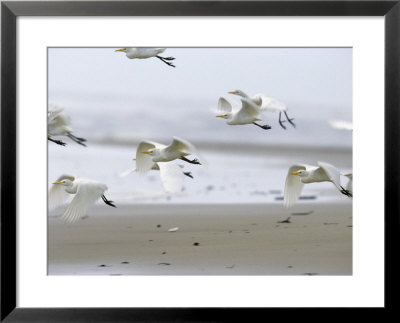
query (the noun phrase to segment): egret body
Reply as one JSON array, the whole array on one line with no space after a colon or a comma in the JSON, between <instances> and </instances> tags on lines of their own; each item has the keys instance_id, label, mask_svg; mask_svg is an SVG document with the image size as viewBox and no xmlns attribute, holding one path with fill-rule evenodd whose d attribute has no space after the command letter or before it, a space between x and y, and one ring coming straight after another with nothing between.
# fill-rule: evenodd
<instances>
[{"instance_id":1,"label":"egret body","mask_svg":"<svg viewBox=\"0 0 400 323\"><path fill-rule=\"evenodd\" d=\"M284 194L284 206L289 207L293 205L297 201L301 194L304 184L319 182L332 182L339 191L343 194L352 197L352 194L341 186L340 179L340 173L334 166L324 162L318 162L318 166L313 166L302 164L293 165L289 168L285 183Z\"/></svg>"},{"instance_id":2,"label":"egret body","mask_svg":"<svg viewBox=\"0 0 400 323\"><path fill-rule=\"evenodd\" d=\"M153 57L155 57L159 59L166 64L172 67L176 66L169 61L171 61L175 59L174 57L163 57L158 54L164 53L163 52L167 49L165 48L150 48L140 47L138 48L121 48L114 51L117 52L124 52L129 59L145 59Z\"/></svg>"}]
</instances>

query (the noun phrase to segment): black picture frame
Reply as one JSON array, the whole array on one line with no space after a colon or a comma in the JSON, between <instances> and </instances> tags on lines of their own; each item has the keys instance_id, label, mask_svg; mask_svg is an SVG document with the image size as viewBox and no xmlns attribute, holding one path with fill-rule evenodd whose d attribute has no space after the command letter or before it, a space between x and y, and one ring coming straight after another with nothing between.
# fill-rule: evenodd
<instances>
[{"instance_id":1,"label":"black picture frame","mask_svg":"<svg viewBox=\"0 0 400 323\"><path fill-rule=\"evenodd\" d=\"M398 256L399 228L399 195L398 184L400 179L399 164L399 151L400 67L400 0L360 1L265 1L61 1L5 1L1 3L1 318L1 322L148 322L178 322L201 321L224 322L242 321L241 315L246 315L248 321L254 321L268 310L278 314L287 309L225 308L22 308L16 307L17 292L16 269L16 211L17 207L16 184L16 138L17 134L16 121L16 19L20 16L384 16L385 24L385 172L385 308L366 312L369 317L376 312L382 320L382 310L396 310L396 288L399 284L398 274L394 273ZM373 176L382 176L382 170L371 170ZM324 309L334 318L336 309ZM306 309L289 309L305 314Z\"/></svg>"}]
</instances>

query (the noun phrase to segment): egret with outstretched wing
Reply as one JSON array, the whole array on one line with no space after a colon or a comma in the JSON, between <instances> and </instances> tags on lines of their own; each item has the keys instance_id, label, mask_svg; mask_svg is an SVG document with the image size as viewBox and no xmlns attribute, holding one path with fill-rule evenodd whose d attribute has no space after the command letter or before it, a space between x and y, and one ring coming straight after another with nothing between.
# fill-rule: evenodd
<instances>
[{"instance_id":1,"label":"egret with outstretched wing","mask_svg":"<svg viewBox=\"0 0 400 323\"><path fill-rule=\"evenodd\" d=\"M301 194L304 184L319 182L332 182L342 194L352 197L352 193L341 186L340 179L340 173L333 165L323 162L318 162L318 166L314 166L303 164L297 164L293 165L289 168L285 183L284 194L284 206L289 207L293 205L297 201Z\"/></svg>"},{"instance_id":2,"label":"egret with outstretched wing","mask_svg":"<svg viewBox=\"0 0 400 323\"><path fill-rule=\"evenodd\" d=\"M241 90L235 90L227 93L240 96L243 98L247 98L249 99L260 108L260 111L273 112L279 111L279 123L282 128L285 129L287 128L283 124L286 120L282 120L282 113L284 113L287 120L293 127L295 127L295 124L293 122L294 119L289 117L287 113L288 109L286 105L280 101L272 97L267 96L263 94L256 94L255 96L251 97Z\"/></svg>"},{"instance_id":3,"label":"egret with outstretched wing","mask_svg":"<svg viewBox=\"0 0 400 323\"><path fill-rule=\"evenodd\" d=\"M151 170L155 163L168 162L178 159L194 164L201 164L199 159L201 159L204 164L204 159L200 157L198 152L192 144L185 140L174 136L171 144L167 146L159 143L148 141L142 141L139 145L137 149L136 156L136 167L139 172L145 172ZM194 160L190 160L185 157L189 155L195 155L198 157Z\"/></svg>"},{"instance_id":4,"label":"egret with outstretched wing","mask_svg":"<svg viewBox=\"0 0 400 323\"><path fill-rule=\"evenodd\" d=\"M253 124L265 130L271 129L270 125L261 125L256 122L262 120L258 117L260 116L260 111L259 107L248 98L241 98L241 102L242 104L240 110L233 111L232 104L227 100L223 97L220 97L218 103L218 110L224 113L215 116L226 119L226 123L229 125L240 125Z\"/></svg>"},{"instance_id":5,"label":"egret with outstretched wing","mask_svg":"<svg viewBox=\"0 0 400 323\"><path fill-rule=\"evenodd\" d=\"M114 51L117 52L124 52L129 59L145 59L153 57L155 57L159 59L166 64L172 67L176 66L170 62L176 59L173 57L165 57L158 55L162 53L167 49L165 48L152 48L140 47L138 48L121 48Z\"/></svg>"},{"instance_id":6,"label":"egret with outstretched wing","mask_svg":"<svg viewBox=\"0 0 400 323\"><path fill-rule=\"evenodd\" d=\"M67 144L62 141L51 138L54 136L66 136L75 142L81 145L86 147L85 143L86 139L80 137L76 137L76 136L72 134L73 130L71 126L71 121L69 116L63 113L63 109L51 106L48 111L48 140L63 146Z\"/></svg>"},{"instance_id":7,"label":"egret with outstretched wing","mask_svg":"<svg viewBox=\"0 0 400 323\"><path fill-rule=\"evenodd\" d=\"M68 198L68 194L74 194L74 196L63 215L62 218L65 222L73 223L83 217L91 206L101 197L106 204L115 207L114 203L105 197L104 192L108 189L106 185L102 183L90 179L82 178L75 178L69 175L61 175L53 185L49 192L49 209L52 209L66 202Z\"/></svg>"}]
</instances>

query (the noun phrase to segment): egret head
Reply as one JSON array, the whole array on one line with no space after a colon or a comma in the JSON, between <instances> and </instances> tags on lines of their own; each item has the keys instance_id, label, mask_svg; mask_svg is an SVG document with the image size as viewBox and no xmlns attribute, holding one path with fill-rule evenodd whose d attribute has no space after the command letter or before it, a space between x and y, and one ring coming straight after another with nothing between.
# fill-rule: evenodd
<instances>
[{"instance_id":1,"label":"egret head","mask_svg":"<svg viewBox=\"0 0 400 323\"><path fill-rule=\"evenodd\" d=\"M239 90L235 90L234 91L230 91L227 93L231 94L236 95L243 97L248 97L243 91Z\"/></svg>"},{"instance_id":2,"label":"egret head","mask_svg":"<svg viewBox=\"0 0 400 323\"><path fill-rule=\"evenodd\" d=\"M68 179L62 179L62 180L54 182L53 184L61 184L65 186L70 186L72 185L72 181Z\"/></svg>"},{"instance_id":3,"label":"egret head","mask_svg":"<svg viewBox=\"0 0 400 323\"><path fill-rule=\"evenodd\" d=\"M155 150L154 149L150 149L146 151L143 151L140 153L145 154L152 156L154 156L155 152Z\"/></svg>"},{"instance_id":4,"label":"egret head","mask_svg":"<svg viewBox=\"0 0 400 323\"><path fill-rule=\"evenodd\" d=\"M125 48L122 48L115 50L115 52L126 52L127 49Z\"/></svg>"},{"instance_id":5,"label":"egret head","mask_svg":"<svg viewBox=\"0 0 400 323\"><path fill-rule=\"evenodd\" d=\"M291 172L290 175L297 175L301 177L306 177L308 174L309 173L305 170L297 170L299 171Z\"/></svg>"},{"instance_id":6,"label":"egret head","mask_svg":"<svg viewBox=\"0 0 400 323\"><path fill-rule=\"evenodd\" d=\"M352 179L352 173L346 173L348 174L345 174L343 175L349 178Z\"/></svg>"}]
</instances>

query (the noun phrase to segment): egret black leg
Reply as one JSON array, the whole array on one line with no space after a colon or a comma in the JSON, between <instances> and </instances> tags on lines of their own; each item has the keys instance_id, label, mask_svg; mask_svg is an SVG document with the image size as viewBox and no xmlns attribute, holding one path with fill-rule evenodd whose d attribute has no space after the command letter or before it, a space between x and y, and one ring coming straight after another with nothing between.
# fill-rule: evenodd
<instances>
[{"instance_id":1,"label":"egret black leg","mask_svg":"<svg viewBox=\"0 0 400 323\"><path fill-rule=\"evenodd\" d=\"M156 57L166 64L172 67L176 67L175 65L169 62L168 61L168 60L172 60L176 58L170 57L162 57L157 55Z\"/></svg>"},{"instance_id":2,"label":"egret black leg","mask_svg":"<svg viewBox=\"0 0 400 323\"><path fill-rule=\"evenodd\" d=\"M289 123L294 127L295 127L295 124L291 121L295 119L292 118L289 118L289 117L286 111L284 111L286 117Z\"/></svg>"},{"instance_id":3,"label":"egret black leg","mask_svg":"<svg viewBox=\"0 0 400 323\"><path fill-rule=\"evenodd\" d=\"M103 195L101 196L104 202L105 203L110 206L115 207L117 207L113 204L114 202L109 200Z\"/></svg>"},{"instance_id":4,"label":"egret black leg","mask_svg":"<svg viewBox=\"0 0 400 323\"><path fill-rule=\"evenodd\" d=\"M173 57L163 57L159 56L163 59L166 60L175 60L175 58Z\"/></svg>"},{"instance_id":5,"label":"egret black leg","mask_svg":"<svg viewBox=\"0 0 400 323\"><path fill-rule=\"evenodd\" d=\"M192 164L196 164L201 165L201 163L197 160L199 159L196 159L190 160L185 157L181 157L180 159L187 162Z\"/></svg>"},{"instance_id":6,"label":"egret black leg","mask_svg":"<svg viewBox=\"0 0 400 323\"><path fill-rule=\"evenodd\" d=\"M271 129L271 126L267 125L268 124L264 125L261 125L255 122L253 122L253 124L265 130L267 130Z\"/></svg>"},{"instance_id":7,"label":"egret black leg","mask_svg":"<svg viewBox=\"0 0 400 323\"><path fill-rule=\"evenodd\" d=\"M286 128L283 124L283 122L286 122L282 120L281 117L282 112L280 110L279 115L279 123L282 128L286 130Z\"/></svg>"},{"instance_id":8,"label":"egret black leg","mask_svg":"<svg viewBox=\"0 0 400 323\"><path fill-rule=\"evenodd\" d=\"M194 178L191 173L192 172L183 172L183 174L193 179Z\"/></svg>"},{"instance_id":9,"label":"egret black leg","mask_svg":"<svg viewBox=\"0 0 400 323\"><path fill-rule=\"evenodd\" d=\"M53 142L59 145L65 146L67 144L62 141L53 139L49 137L48 136L48 140Z\"/></svg>"},{"instance_id":10,"label":"egret black leg","mask_svg":"<svg viewBox=\"0 0 400 323\"><path fill-rule=\"evenodd\" d=\"M77 140L84 142L87 140L84 138L74 136L71 132L70 135L70 136L76 139Z\"/></svg>"},{"instance_id":11,"label":"egret black leg","mask_svg":"<svg viewBox=\"0 0 400 323\"><path fill-rule=\"evenodd\" d=\"M353 197L352 193L341 186L340 185L341 191L341 193L349 197Z\"/></svg>"},{"instance_id":12,"label":"egret black leg","mask_svg":"<svg viewBox=\"0 0 400 323\"><path fill-rule=\"evenodd\" d=\"M77 143L81 145L86 147L86 146L83 142L87 141L85 140L87 139L77 137L73 135L70 132L67 136L72 140Z\"/></svg>"}]
</instances>

